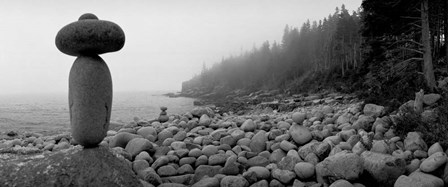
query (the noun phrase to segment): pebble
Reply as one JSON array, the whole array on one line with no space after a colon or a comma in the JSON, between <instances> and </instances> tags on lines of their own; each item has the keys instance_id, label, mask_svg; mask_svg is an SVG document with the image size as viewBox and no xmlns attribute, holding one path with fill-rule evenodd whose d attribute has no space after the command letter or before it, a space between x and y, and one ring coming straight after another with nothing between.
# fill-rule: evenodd
<instances>
[{"instance_id":1,"label":"pebble","mask_svg":"<svg viewBox=\"0 0 448 187\"><path fill-rule=\"evenodd\" d=\"M256 153L262 152L262 151L266 150L266 143L268 140L266 134L267 133L263 130L260 130L253 136L249 144L250 150Z\"/></svg>"},{"instance_id":2,"label":"pebble","mask_svg":"<svg viewBox=\"0 0 448 187\"><path fill-rule=\"evenodd\" d=\"M257 126L256 125L252 119L247 119L241 126L241 130L242 130L246 132L253 131L255 130Z\"/></svg>"},{"instance_id":3,"label":"pebble","mask_svg":"<svg viewBox=\"0 0 448 187\"><path fill-rule=\"evenodd\" d=\"M271 176L275 179L276 179L285 184L286 184L292 181L296 176L296 175L293 171L277 169L275 169L271 172Z\"/></svg>"},{"instance_id":4,"label":"pebble","mask_svg":"<svg viewBox=\"0 0 448 187\"><path fill-rule=\"evenodd\" d=\"M152 151L150 150L154 147L153 146L149 140L142 138L136 138L129 141L125 148L126 151L131 154L132 157L134 157L143 151Z\"/></svg>"},{"instance_id":5,"label":"pebble","mask_svg":"<svg viewBox=\"0 0 448 187\"><path fill-rule=\"evenodd\" d=\"M293 113L291 117L294 122L300 125L302 124L306 117L306 114L301 112L296 112L294 113Z\"/></svg>"}]
</instances>

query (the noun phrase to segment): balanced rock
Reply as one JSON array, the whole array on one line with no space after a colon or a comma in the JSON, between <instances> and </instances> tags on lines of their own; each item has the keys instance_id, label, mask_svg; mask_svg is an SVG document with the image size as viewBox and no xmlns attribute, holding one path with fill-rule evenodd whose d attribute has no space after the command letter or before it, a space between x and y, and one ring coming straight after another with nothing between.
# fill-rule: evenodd
<instances>
[{"instance_id":1,"label":"balanced rock","mask_svg":"<svg viewBox=\"0 0 448 187\"><path fill-rule=\"evenodd\" d=\"M169 116L168 116L166 111L167 109L167 107L160 107L161 111L161 112L158 118L158 121L161 123L167 122L169 120Z\"/></svg>"},{"instance_id":2,"label":"balanced rock","mask_svg":"<svg viewBox=\"0 0 448 187\"><path fill-rule=\"evenodd\" d=\"M62 52L68 55L75 56L97 54L101 54L109 52L114 52L120 50L124 46L125 40L125 36L123 30L115 23L109 21L99 20L94 14L85 14L80 17L79 20L63 27L57 34L56 39L56 47Z\"/></svg>"}]
</instances>

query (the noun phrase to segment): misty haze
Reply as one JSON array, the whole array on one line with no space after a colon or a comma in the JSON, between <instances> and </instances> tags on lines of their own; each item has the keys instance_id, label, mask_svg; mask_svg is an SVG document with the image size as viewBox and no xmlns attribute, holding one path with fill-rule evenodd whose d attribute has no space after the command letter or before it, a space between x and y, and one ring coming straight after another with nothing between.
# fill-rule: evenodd
<instances>
[{"instance_id":1,"label":"misty haze","mask_svg":"<svg viewBox=\"0 0 448 187\"><path fill-rule=\"evenodd\" d=\"M259 0L172 0L158 1L154 0L38 1L17 0L0 2L0 186L180 186L252 187L257 186L448 186L448 94L448 0L283 0L279 1Z\"/></svg>"}]
</instances>

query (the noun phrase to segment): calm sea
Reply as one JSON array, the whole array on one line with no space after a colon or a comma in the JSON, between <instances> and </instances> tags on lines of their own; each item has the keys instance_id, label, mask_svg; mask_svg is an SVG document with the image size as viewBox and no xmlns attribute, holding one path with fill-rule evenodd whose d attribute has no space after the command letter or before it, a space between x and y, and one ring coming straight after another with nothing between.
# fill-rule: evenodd
<instances>
[{"instance_id":1,"label":"calm sea","mask_svg":"<svg viewBox=\"0 0 448 187\"><path fill-rule=\"evenodd\" d=\"M15 95L0 95L0 132L5 132L10 130L37 131L66 131L69 127L69 119L68 98L68 94L17 94ZM161 95L167 92L114 92L111 119L112 122L118 122L127 123L131 121L136 117L149 120L158 117L160 111L160 107L164 106L168 107L167 114L181 114L190 111L193 107L193 103L194 99L181 97L177 98L171 98Z\"/></svg>"}]
</instances>

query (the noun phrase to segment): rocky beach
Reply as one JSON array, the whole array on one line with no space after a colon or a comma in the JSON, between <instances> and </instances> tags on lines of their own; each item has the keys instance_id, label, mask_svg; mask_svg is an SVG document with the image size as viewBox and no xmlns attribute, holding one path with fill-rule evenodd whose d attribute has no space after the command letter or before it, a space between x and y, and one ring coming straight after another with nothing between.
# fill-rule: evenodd
<instances>
[{"instance_id":1,"label":"rocky beach","mask_svg":"<svg viewBox=\"0 0 448 187\"><path fill-rule=\"evenodd\" d=\"M289 103L277 101L265 102L256 105L246 112L232 112L218 113L215 107L200 106L185 114L168 114L168 121L134 119L136 120L110 129L98 148L84 148L76 143L69 132L50 136L32 132L26 133L6 132L1 134L0 147L0 185L5 186L98 186L104 185L111 186L217 186L230 187L251 186L255 187L270 186L314 186L443 186L448 183L448 171L446 151L439 142L431 143L423 141L424 133L411 131L401 138L395 131L407 108L414 108L414 100L404 104L397 111L390 111L385 107L364 102L350 95L332 93L296 98L291 98ZM423 120L430 121L434 118L434 110L442 101L439 94L427 94L422 97L422 112L420 116ZM281 110L276 106L289 106L290 110ZM272 105L272 103L286 103L281 105Z\"/></svg>"}]
</instances>

